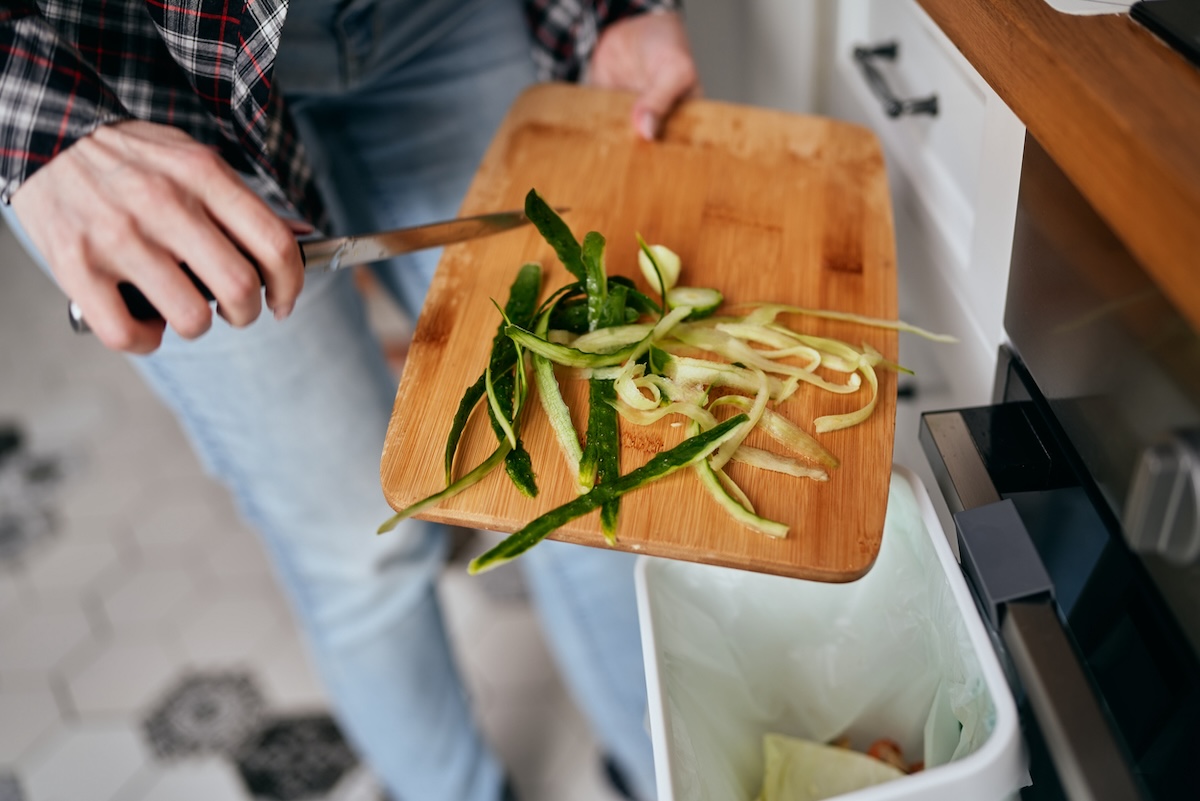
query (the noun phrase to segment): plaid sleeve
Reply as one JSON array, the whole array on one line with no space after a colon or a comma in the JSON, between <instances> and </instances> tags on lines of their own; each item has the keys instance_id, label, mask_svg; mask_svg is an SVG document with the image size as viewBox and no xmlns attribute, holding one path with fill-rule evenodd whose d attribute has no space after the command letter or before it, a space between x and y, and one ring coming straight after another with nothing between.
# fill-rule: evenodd
<instances>
[{"instance_id":1,"label":"plaid sleeve","mask_svg":"<svg viewBox=\"0 0 1200 801\"><path fill-rule=\"evenodd\" d=\"M22 182L67 147L103 124L129 118L129 114L113 92L85 62L74 47L62 41L32 0L0 0L0 202L7 204Z\"/></svg>"},{"instance_id":2,"label":"plaid sleeve","mask_svg":"<svg viewBox=\"0 0 1200 801\"><path fill-rule=\"evenodd\" d=\"M533 35L535 63L540 80L579 80L602 31L606 26L626 17L652 11L680 9L680 0L525 0L525 13Z\"/></svg>"}]
</instances>

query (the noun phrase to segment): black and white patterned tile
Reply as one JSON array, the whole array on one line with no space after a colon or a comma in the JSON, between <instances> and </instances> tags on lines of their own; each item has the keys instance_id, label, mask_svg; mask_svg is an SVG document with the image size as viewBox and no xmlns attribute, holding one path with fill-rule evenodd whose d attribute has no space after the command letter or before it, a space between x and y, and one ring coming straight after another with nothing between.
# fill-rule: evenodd
<instances>
[{"instance_id":1,"label":"black and white patterned tile","mask_svg":"<svg viewBox=\"0 0 1200 801\"><path fill-rule=\"evenodd\" d=\"M243 742L234 758L246 786L255 797L264 801L306 801L327 796L355 766L358 760L333 719L327 714L279 717L266 721L262 727Z\"/></svg>"},{"instance_id":2,"label":"black and white patterned tile","mask_svg":"<svg viewBox=\"0 0 1200 801\"><path fill-rule=\"evenodd\" d=\"M233 754L247 737L253 733L262 721L265 711L265 703L253 677L244 671L187 675L153 708L142 724L145 736L155 756L166 759L202 754Z\"/></svg>"},{"instance_id":3,"label":"black and white patterned tile","mask_svg":"<svg viewBox=\"0 0 1200 801\"><path fill-rule=\"evenodd\" d=\"M0 421L0 565L14 566L29 555L39 546L43 545L55 534L54 495L62 480L61 466L55 458L31 453L27 447L27 438L21 425L12 421Z\"/></svg>"}]
</instances>

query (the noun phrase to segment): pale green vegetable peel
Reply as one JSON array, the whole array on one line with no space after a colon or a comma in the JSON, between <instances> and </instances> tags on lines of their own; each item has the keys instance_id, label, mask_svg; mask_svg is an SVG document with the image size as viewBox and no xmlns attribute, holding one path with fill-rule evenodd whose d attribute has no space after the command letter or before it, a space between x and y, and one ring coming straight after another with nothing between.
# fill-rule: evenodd
<instances>
[{"instance_id":1,"label":"pale green vegetable peel","mask_svg":"<svg viewBox=\"0 0 1200 801\"><path fill-rule=\"evenodd\" d=\"M763 739L764 775L762 790L756 801L821 801L905 777L905 773L894 767L867 755L850 750L776 734L766 734Z\"/></svg>"}]
</instances>

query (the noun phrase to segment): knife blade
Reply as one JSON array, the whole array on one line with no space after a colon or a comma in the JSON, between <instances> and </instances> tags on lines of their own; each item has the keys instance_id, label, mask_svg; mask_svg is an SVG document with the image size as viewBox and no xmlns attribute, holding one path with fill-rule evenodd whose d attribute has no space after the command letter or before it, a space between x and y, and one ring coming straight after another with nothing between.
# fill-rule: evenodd
<instances>
[{"instance_id":1,"label":"knife blade","mask_svg":"<svg viewBox=\"0 0 1200 801\"><path fill-rule=\"evenodd\" d=\"M315 239L298 242L306 274L323 273L371 263L406 253L465 241L506 231L529 223L522 210L510 210L436 222L417 226L363 235ZM118 289L131 315L141 321L160 319L161 315L135 285L122 281ZM76 333L88 333L90 329L78 304L70 300L68 310L71 327ZM210 301L214 300L212 293L185 263L181 268L205 298ZM566 212L566 208L558 208L559 213Z\"/></svg>"}]
</instances>

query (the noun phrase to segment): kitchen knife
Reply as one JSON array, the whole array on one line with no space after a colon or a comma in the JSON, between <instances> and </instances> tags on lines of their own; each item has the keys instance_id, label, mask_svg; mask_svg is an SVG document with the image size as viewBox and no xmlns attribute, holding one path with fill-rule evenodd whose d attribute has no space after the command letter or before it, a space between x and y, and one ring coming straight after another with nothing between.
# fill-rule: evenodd
<instances>
[{"instance_id":1,"label":"kitchen knife","mask_svg":"<svg viewBox=\"0 0 1200 801\"><path fill-rule=\"evenodd\" d=\"M310 240L298 242L306 274L322 273L374 262L406 253L464 241L505 231L529 223L522 211L512 210L438 222L407 228L358 236L350 236ZM123 281L117 287L132 316L141 321L160 319L161 315L141 292L132 284ZM82 311L74 301L70 301L68 309L71 326L78 333L86 333L91 330L83 316ZM181 268L208 301L214 300L212 293L184 263ZM560 214L568 209L558 208Z\"/></svg>"}]
</instances>

